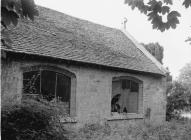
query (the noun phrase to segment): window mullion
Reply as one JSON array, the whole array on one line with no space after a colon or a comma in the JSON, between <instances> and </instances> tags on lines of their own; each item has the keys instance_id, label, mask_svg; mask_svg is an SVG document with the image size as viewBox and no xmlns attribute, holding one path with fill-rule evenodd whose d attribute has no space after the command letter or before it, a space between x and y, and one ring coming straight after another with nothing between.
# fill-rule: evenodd
<instances>
[{"instance_id":1,"label":"window mullion","mask_svg":"<svg viewBox=\"0 0 191 140\"><path fill-rule=\"evenodd\" d=\"M40 96L42 93L42 80L41 82L42 78L42 69L40 69Z\"/></svg>"},{"instance_id":2,"label":"window mullion","mask_svg":"<svg viewBox=\"0 0 191 140\"><path fill-rule=\"evenodd\" d=\"M57 96L56 97L57 92L57 81L58 77L57 79L58 74L56 72L56 76L55 85L55 99Z\"/></svg>"}]
</instances>

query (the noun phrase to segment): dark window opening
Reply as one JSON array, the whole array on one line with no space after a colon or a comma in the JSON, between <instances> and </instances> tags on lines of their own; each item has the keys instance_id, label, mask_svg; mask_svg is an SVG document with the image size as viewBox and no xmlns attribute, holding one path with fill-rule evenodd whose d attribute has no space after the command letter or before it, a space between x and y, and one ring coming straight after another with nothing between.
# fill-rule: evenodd
<instances>
[{"instance_id":1,"label":"dark window opening","mask_svg":"<svg viewBox=\"0 0 191 140\"><path fill-rule=\"evenodd\" d=\"M47 71L42 71L41 74L41 91L40 95L41 94L49 101L53 100L56 96L56 91L55 93L56 87L56 73L51 71L49 71L45 70Z\"/></svg>"},{"instance_id":2,"label":"dark window opening","mask_svg":"<svg viewBox=\"0 0 191 140\"><path fill-rule=\"evenodd\" d=\"M66 106L69 108L70 104L70 100L71 84L71 77L65 75L54 71L44 70L40 70L36 71L32 71L23 73L23 93L29 95L42 95L43 98L49 101L54 101L52 100L60 101ZM69 114L69 109L67 109L67 110Z\"/></svg>"},{"instance_id":3,"label":"dark window opening","mask_svg":"<svg viewBox=\"0 0 191 140\"><path fill-rule=\"evenodd\" d=\"M130 89L131 87L131 81L129 80L122 80L122 89Z\"/></svg>"},{"instance_id":4,"label":"dark window opening","mask_svg":"<svg viewBox=\"0 0 191 140\"><path fill-rule=\"evenodd\" d=\"M138 92L139 90L139 84L133 81L131 81L131 92Z\"/></svg>"},{"instance_id":5,"label":"dark window opening","mask_svg":"<svg viewBox=\"0 0 191 140\"><path fill-rule=\"evenodd\" d=\"M139 103L139 87L140 87L139 83L132 80L127 79L123 79L121 80L113 81L112 84L112 95L111 108L111 112L126 113L138 113Z\"/></svg>"},{"instance_id":6,"label":"dark window opening","mask_svg":"<svg viewBox=\"0 0 191 140\"><path fill-rule=\"evenodd\" d=\"M23 75L23 90L24 94L39 94L40 92L40 75L39 71L32 71L30 72L25 72Z\"/></svg>"},{"instance_id":7,"label":"dark window opening","mask_svg":"<svg viewBox=\"0 0 191 140\"><path fill-rule=\"evenodd\" d=\"M70 95L71 87L70 83L71 85L71 78L64 75L58 74L57 77L57 96L61 101L66 102L70 100Z\"/></svg>"}]
</instances>

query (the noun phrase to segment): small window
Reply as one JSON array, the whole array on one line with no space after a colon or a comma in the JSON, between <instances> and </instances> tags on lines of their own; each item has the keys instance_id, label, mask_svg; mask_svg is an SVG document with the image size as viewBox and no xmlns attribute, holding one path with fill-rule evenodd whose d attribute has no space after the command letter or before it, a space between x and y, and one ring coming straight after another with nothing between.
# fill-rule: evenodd
<instances>
[{"instance_id":1,"label":"small window","mask_svg":"<svg viewBox=\"0 0 191 140\"><path fill-rule=\"evenodd\" d=\"M112 95L111 108L111 112L126 113L139 113L139 108L140 96L141 92L139 91L141 90L140 87L141 83L136 81L137 80L127 79L129 78L125 79L124 78L122 79L113 80L112 85Z\"/></svg>"}]
</instances>

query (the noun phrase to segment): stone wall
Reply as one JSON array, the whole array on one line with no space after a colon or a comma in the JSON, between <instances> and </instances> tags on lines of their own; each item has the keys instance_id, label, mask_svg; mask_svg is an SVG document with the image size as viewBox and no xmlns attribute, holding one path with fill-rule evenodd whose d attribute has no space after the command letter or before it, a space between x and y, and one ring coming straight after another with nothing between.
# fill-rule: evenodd
<instances>
[{"instance_id":1,"label":"stone wall","mask_svg":"<svg viewBox=\"0 0 191 140\"><path fill-rule=\"evenodd\" d=\"M45 62L25 61L12 61L10 62L2 61L2 69L1 84L2 88L1 93L2 91L2 97L6 95L17 95L21 98L22 90L22 79L23 67L28 67L36 65L41 65L45 64L46 65L55 66L63 69L68 70L76 75L76 86L75 90L76 94L75 99L73 99L74 104L76 120L82 124L86 123L101 122L107 121L109 117L112 124L113 122L111 115L111 105L112 83L112 78L120 76L131 76L143 81L143 112L142 117L138 118L143 119L147 111L147 118L156 122L160 122L165 120L166 102L166 82L165 78L157 78L150 76L138 75L108 70L99 69L86 66L86 67L72 65L58 64ZM118 122L123 122L124 120L118 119ZM132 115L129 120L133 119ZM148 114L148 110L150 110L149 116Z\"/></svg>"},{"instance_id":2,"label":"stone wall","mask_svg":"<svg viewBox=\"0 0 191 140\"><path fill-rule=\"evenodd\" d=\"M1 60L1 99L2 103L13 100L16 101L20 102L22 90L22 74L20 68L20 63L13 61Z\"/></svg>"}]
</instances>

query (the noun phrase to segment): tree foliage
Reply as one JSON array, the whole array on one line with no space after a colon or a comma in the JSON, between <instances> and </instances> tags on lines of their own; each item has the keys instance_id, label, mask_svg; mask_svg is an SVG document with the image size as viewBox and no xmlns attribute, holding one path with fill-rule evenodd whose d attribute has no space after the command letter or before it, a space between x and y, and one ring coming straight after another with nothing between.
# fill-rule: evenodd
<instances>
[{"instance_id":1,"label":"tree foliage","mask_svg":"<svg viewBox=\"0 0 191 140\"><path fill-rule=\"evenodd\" d=\"M169 89L168 88L167 101L167 110L166 114L167 120L175 119L179 119L180 117L181 112L185 110L190 111L191 107L191 93L188 89L187 87L186 87L181 83L177 81L174 81L171 85Z\"/></svg>"},{"instance_id":2,"label":"tree foliage","mask_svg":"<svg viewBox=\"0 0 191 140\"><path fill-rule=\"evenodd\" d=\"M189 89L191 93L191 61L188 63L181 69L180 74L178 80L188 88L189 88Z\"/></svg>"},{"instance_id":3,"label":"tree foliage","mask_svg":"<svg viewBox=\"0 0 191 140\"><path fill-rule=\"evenodd\" d=\"M2 35L1 42L8 47L11 42L8 35L5 30L6 28L7 30L8 26L12 24L12 25L16 26L18 24L19 18L22 18L34 20L34 16L38 16L38 10L36 8L36 4L35 6L34 0L1 0L1 27L3 27L3 29L1 29L1 33Z\"/></svg>"},{"instance_id":4,"label":"tree foliage","mask_svg":"<svg viewBox=\"0 0 191 140\"><path fill-rule=\"evenodd\" d=\"M1 15L2 19L1 21L1 25L6 28L11 24L12 24L16 26L19 18L25 18L29 19L34 20L34 16L38 15L38 12L35 5L34 0L2 0L1 3Z\"/></svg>"},{"instance_id":5,"label":"tree foliage","mask_svg":"<svg viewBox=\"0 0 191 140\"><path fill-rule=\"evenodd\" d=\"M181 72L177 81L174 81L169 87L168 85L167 98L167 120L169 120L173 118L179 118L180 116L181 111L191 111L191 62L188 62L181 70Z\"/></svg>"},{"instance_id":6,"label":"tree foliage","mask_svg":"<svg viewBox=\"0 0 191 140\"><path fill-rule=\"evenodd\" d=\"M163 48L159 43L155 43L143 44L142 42L142 44L147 50L148 51L162 64L163 62L162 63L164 49Z\"/></svg>"},{"instance_id":7,"label":"tree foliage","mask_svg":"<svg viewBox=\"0 0 191 140\"><path fill-rule=\"evenodd\" d=\"M178 23L179 25L179 19L177 19L181 16L179 12L177 11L171 10L171 5L173 4L173 0L149 0L148 4L147 2L146 4L145 0L125 0L125 4L127 4L133 9L137 8L140 12L146 15L147 15L149 21L151 21L154 30L155 29L159 30L162 32L171 28L175 29L177 25ZM191 0L184 0L182 4L185 8L187 8L191 7ZM162 18L166 15L167 17L167 21L163 21L163 19Z\"/></svg>"}]
</instances>

